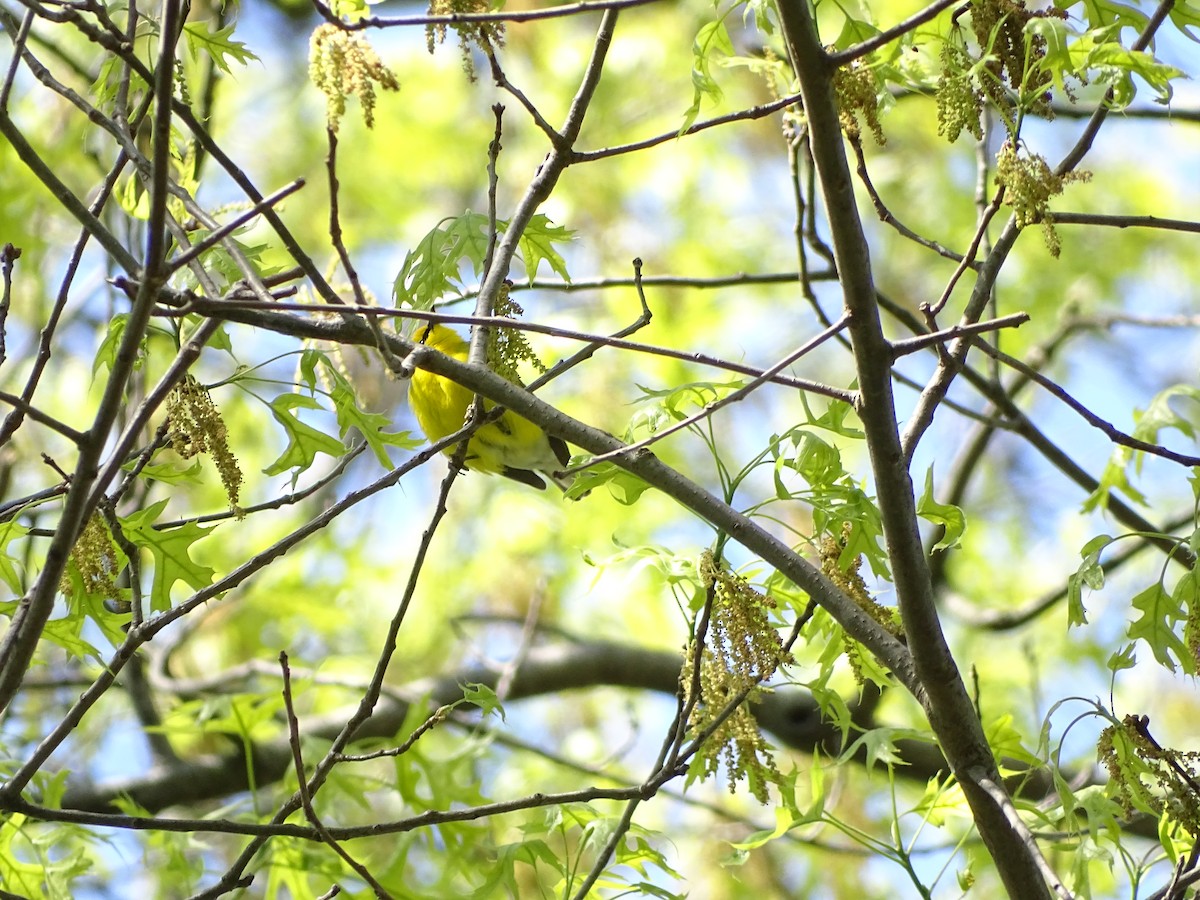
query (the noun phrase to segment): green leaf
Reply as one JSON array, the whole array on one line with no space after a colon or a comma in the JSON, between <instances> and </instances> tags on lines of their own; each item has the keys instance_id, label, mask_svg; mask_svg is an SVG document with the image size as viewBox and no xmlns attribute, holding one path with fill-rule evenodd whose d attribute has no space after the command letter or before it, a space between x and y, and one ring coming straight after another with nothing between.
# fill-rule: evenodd
<instances>
[{"instance_id":1,"label":"green leaf","mask_svg":"<svg viewBox=\"0 0 1200 900\"><path fill-rule=\"evenodd\" d=\"M922 816L929 824L940 827L951 817L960 818L967 815L966 804L961 789L957 785L944 783L939 776L929 779L923 796L913 808L913 812Z\"/></svg>"},{"instance_id":2,"label":"green leaf","mask_svg":"<svg viewBox=\"0 0 1200 900\"><path fill-rule=\"evenodd\" d=\"M128 318L128 313L119 313L110 319L106 335L98 348L93 363L92 370L93 376L97 373L102 365L111 369L115 361L116 354L125 332Z\"/></svg>"},{"instance_id":3,"label":"green leaf","mask_svg":"<svg viewBox=\"0 0 1200 900\"><path fill-rule=\"evenodd\" d=\"M817 534L830 533L840 540L843 536L843 525L848 523L850 527L845 548L839 558L839 565L845 569L859 556L865 556L875 576L890 580L891 576L888 558L881 544L882 524L878 507L862 488L847 477L837 484L811 492L808 499L812 506L814 528Z\"/></svg>"},{"instance_id":4,"label":"green leaf","mask_svg":"<svg viewBox=\"0 0 1200 900\"><path fill-rule=\"evenodd\" d=\"M731 846L738 850L754 850L786 834L796 823L791 811L785 807L781 806L775 808L775 825L774 829L755 832L738 842L731 842Z\"/></svg>"},{"instance_id":5,"label":"green leaf","mask_svg":"<svg viewBox=\"0 0 1200 900\"><path fill-rule=\"evenodd\" d=\"M92 84L90 90L99 105L108 105L115 98L124 79L128 78L128 88L132 91L141 91L145 89L146 83L137 72L124 65L117 54L105 54L99 66L96 80Z\"/></svg>"},{"instance_id":6,"label":"green leaf","mask_svg":"<svg viewBox=\"0 0 1200 900\"><path fill-rule=\"evenodd\" d=\"M1194 440L1198 434L1193 423L1176 412L1171 406L1171 401L1181 397L1200 405L1200 388L1178 383L1156 394L1146 409L1135 414L1136 424L1133 435L1137 439L1152 443L1158 443L1160 432L1165 429L1173 429Z\"/></svg>"},{"instance_id":7,"label":"green leaf","mask_svg":"<svg viewBox=\"0 0 1200 900\"><path fill-rule=\"evenodd\" d=\"M179 463L150 464L142 467L138 477L173 485L203 483L201 459L197 458L188 466L182 469ZM130 470L136 466L136 461L132 461L121 468Z\"/></svg>"},{"instance_id":8,"label":"green leaf","mask_svg":"<svg viewBox=\"0 0 1200 900\"><path fill-rule=\"evenodd\" d=\"M1197 585L1195 572L1188 572L1182 576L1173 595L1167 592L1161 582L1157 582L1136 595L1131 601L1132 609L1140 614L1128 625L1128 634L1131 639L1143 641L1149 646L1158 663L1174 673L1177 661L1187 674L1195 672L1195 661L1185 642L1175 630L1185 619L1182 599L1194 604Z\"/></svg>"},{"instance_id":9,"label":"green leaf","mask_svg":"<svg viewBox=\"0 0 1200 900\"><path fill-rule=\"evenodd\" d=\"M154 728L156 732L171 735L187 736L221 734L237 737L246 742L271 738L278 721L278 715L284 708L282 693L271 692L267 694L237 693L216 696L184 703L173 709L161 725ZM303 683L294 686L298 692L303 692Z\"/></svg>"},{"instance_id":10,"label":"green leaf","mask_svg":"<svg viewBox=\"0 0 1200 900\"><path fill-rule=\"evenodd\" d=\"M149 551L154 561L154 569L151 593L151 609L156 612L169 610L171 605L170 594L175 582L182 581L195 591L211 584L215 570L195 562L190 555L194 544L215 529L204 528L192 521L170 529L157 529L152 526L169 501L165 499L120 520L125 536L136 545Z\"/></svg>"},{"instance_id":11,"label":"green leaf","mask_svg":"<svg viewBox=\"0 0 1200 900\"><path fill-rule=\"evenodd\" d=\"M518 247L528 280L532 283L543 259L549 264L552 270L564 280L570 283L570 277L564 259L554 246L555 243L565 243L574 239L574 232L563 226L555 226L547 216L539 213L533 216L521 236Z\"/></svg>"},{"instance_id":12,"label":"green leaf","mask_svg":"<svg viewBox=\"0 0 1200 900\"><path fill-rule=\"evenodd\" d=\"M824 413L814 416L808 402L807 396L801 393L800 398L808 418L808 424L825 429L844 437L860 440L865 437L864 432L854 424L847 424L847 420L856 415L854 408L849 402L838 400L830 400Z\"/></svg>"},{"instance_id":13,"label":"green leaf","mask_svg":"<svg viewBox=\"0 0 1200 900\"><path fill-rule=\"evenodd\" d=\"M1100 562L1101 554L1115 539L1107 535L1100 535L1088 541L1081 550L1082 561L1079 568L1068 577L1068 627L1087 624L1086 610L1084 606L1082 593L1085 586L1094 591L1102 589L1105 583L1105 574Z\"/></svg>"},{"instance_id":14,"label":"green leaf","mask_svg":"<svg viewBox=\"0 0 1200 900\"><path fill-rule=\"evenodd\" d=\"M868 770L881 762L888 766L902 766L906 764L896 742L904 738L929 743L931 739L929 734L915 729L896 727L877 727L864 732L840 754L839 761L846 761L854 759L860 747L865 748L865 764Z\"/></svg>"},{"instance_id":15,"label":"green leaf","mask_svg":"<svg viewBox=\"0 0 1200 900\"><path fill-rule=\"evenodd\" d=\"M207 340L206 348L217 350L233 355L233 347L226 323L221 323ZM210 322L212 318L196 314L184 317L184 326L182 330L185 334L190 335L203 323Z\"/></svg>"},{"instance_id":16,"label":"green leaf","mask_svg":"<svg viewBox=\"0 0 1200 900\"><path fill-rule=\"evenodd\" d=\"M1141 31L1149 21L1148 15L1134 6L1114 0L1093 0L1079 8L1079 14L1086 15L1089 31L1109 29L1113 26Z\"/></svg>"},{"instance_id":17,"label":"green leaf","mask_svg":"<svg viewBox=\"0 0 1200 900\"><path fill-rule=\"evenodd\" d=\"M85 895L88 890L87 883L81 883L79 879L96 878L88 845L99 841L96 836L77 826L36 823L19 814L9 814L0 826L0 882L7 896L37 897L49 900L64 900Z\"/></svg>"},{"instance_id":18,"label":"green leaf","mask_svg":"<svg viewBox=\"0 0 1200 900\"><path fill-rule=\"evenodd\" d=\"M263 470L265 474L274 475L293 470L294 478L312 465L318 453L324 453L336 458L343 454L346 448L340 441L301 421L292 411L296 409L324 409L315 399L297 394L290 393L280 395L270 403L273 416L284 428L288 436L288 446L276 460Z\"/></svg>"},{"instance_id":19,"label":"green leaf","mask_svg":"<svg viewBox=\"0 0 1200 900\"><path fill-rule=\"evenodd\" d=\"M967 869L956 869L956 881L959 889L965 896L975 883L976 877L974 872L969 863Z\"/></svg>"},{"instance_id":20,"label":"green leaf","mask_svg":"<svg viewBox=\"0 0 1200 900\"><path fill-rule=\"evenodd\" d=\"M441 295L454 292L456 284L462 286L462 263L471 263L477 275L482 270L487 252L487 216L468 210L460 216L445 218L434 226L405 257L392 290L398 304L411 306L417 310L428 310Z\"/></svg>"},{"instance_id":21,"label":"green leaf","mask_svg":"<svg viewBox=\"0 0 1200 900\"><path fill-rule=\"evenodd\" d=\"M62 649L74 658L92 660L103 664L104 660L98 649L81 636L86 617L80 613L49 621L43 631L43 637Z\"/></svg>"},{"instance_id":22,"label":"green leaf","mask_svg":"<svg viewBox=\"0 0 1200 900\"><path fill-rule=\"evenodd\" d=\"M834 43L835 49L841 51L874 37L881 33L877 27L867 21L856 19L847 14L844 19L842 29ZM893 41L883 52L888 52L894 45Z\"/></svg>"},{"instance_id":23,"label":"green leaf","mask_svg":"<svg viewBox=\"0 0 1200 900\"><path fill-rule=\"evenodd\" d=\"M1190 0L1181 0L1173 5L1169 14L1172 21L1180 33L1194 42L1200 43L1200 35L1192 32L1190 28L1200 28L1200 7L1195 6Z\"/></svg>"},{"instance_id":24,"label":"green leaf","mask_svg":"<svg viewBox=\"0 0 1200 900\"><path fill-rule=\"evenodd\" d=\"M1173 90L1172 81L1186 77L1185 73L1173 66L1160 62L1151 53L1128 49L1120 43L1121 32L1126 29L1141 30L1146 19L1143 14L1129 7L1113 3L1099 3L1091 5L1091 11L1101 11L1091 19L1092 28L1072 39L1068 36L1066 23L1043 19L1034 19L1026 26L1029 31L1045 38L1050 51L1039 67L1052 77L1060 91L1067 75L1099 85L1109 84L1113 91L1115 108L1124 108L1135 98L1137 87L1133 76L1142 80L1158 93L1158 102L1169 103Z\"/></svg>"},{"instance_id":25,"label":"green leaf","mask_svg":"<svg viewBox=\"0 0 1200 900\"><path fill-rule=\"evenodd\" d=\"M19 557L12 554L7 550L11 543L24 541L30 532L30 528L21 524L14 518L0 524L0 579L15 595L21 595L25 592L24 577L24 565Z\"/></svg>"},{"instance_id":26,"label":"green leaf","mask_svg":"<svg viewBox=\"0 0 1200 900\"><path fill-rule=\"evenodd\" d=\"M202 253L203 266L209 276L220 276L215 279L219 287L227 287L244 278L240 259L235 259L226 245L231 243L261 278L281 271L279 266L266 264L263 257L273 249L267 244L247 244L231 236ZM189 267L181 274L182 286L193 289L202 287ZM215 335L214 349L226 349L224 345L228 339L220 335ZM198 241L208 232L200 229L193 238ZM196 316L190 318L197 323L202 321L202 317Z\"/></svg>"},{"instance_id":27,"label":"green leaf","mask_svg":"<svg viewBox=\"0 0 1200 900\"><path fill-rule=\"evenodd\" d=\"M370 10L368 3L363 0L335 0L329 5L335 16L354 22L367 16Z\"/></svg>"},{"instance_id":28,"label":"green leaf","mask_svg":"<svg viewBox=\"0 0 1200 900\"><path fill-rule=\"evenodd\" d=\"M1131 485L1127 476L1127 469L1132 457L1129 448L1117 447L1102 474L1097 487L1085 500L1082 505L1082 511L1089 512L1106 508L1109 495L1114 489L1119 490L1135 503L1146 505L1146 499L1143 494Z\"/></svg>"},{"instance_id":29,"label":"green leaf","mask_svg":"<svg viewBox=\"0 0 1200 900\"><path fill-rule=\"evenodd\" d=\"M352 384L322 354L320 357L333 384L330 394L339 426L339 434L344 441L351 429L356 429L366 442L381 465L386 469L391 469L393 464L387 452L389 446L412 450L426 442L422 439L414 439L409 431L387 432L383 430L392 424L389 418L381 414L368 412L359 405L357 395ZM345 447L339 444L339 452Z\"/></svg>"},{"instance_id":30,"label":"green leaf","mask_svg":"<svg viewBox=\"0 0 1200 900\"><path fill-rule=\"evenodd\" d=\"M421 239L413 250L409 251L393 284L393 294L399 304L427 310L434 301L448 293L459 292L463 288L462 269L464 263L470 264L475 276L481 277L489 243L489 220L487 216L468 210L460 216L444 219ZM570 280L564 259L553 245L572 240L574 233L565 227L555 226L545 214L536 214L529 221L518 242L518 253L531 282L543 260L564 280ZM506 233L510 224L508 220L496 220L497 233Z\"/></svg>"},{"instance_id":31,"label":"green leaf","mask_svg":"<svg viewBox=\"0 0 1200 900\"><path fill-rule=\"evenodd\" d=\"M681 421L691 415L693 410L702 409L745 385L743 381L736 380L729 382L714 382L702 381L679 384L665 389L653 389L640 384L636 385L644 396L638 398L636 403L650 405L653 409L666 413L666 420ZM639 426L644 427L652 434L670 424L661 417L642 415L635 420ZM626 437L627 441L633 439L632 432L636 430L632 425Z\"/></svg>"},{"instance_id":32,"label":"green leaf","mask_svg":"<svg viewBox=\"0 0 1200 900\"><path fill-rule=\"evenodd\" d=\"M795 471L813 488L830 487L846 475L839 449L811 432L801 429L794 429L786 435L772 438L772 451L776 456L776 474L782 467ZM779 443L788 438L796 450L793 454L785 456L780 453Z\"/></svg>"},{"instance_id":33,"label":"green leaf","mask_svg":"<svg viewBox=\"0 0 1200 900\"><path fill-rule=\"evenodd\" d=\"M985 728L986 739L998 763L1003 765L1005 759L1017 761L1032 766L1040 766L1043 762L1039 757L1024 746L1021 734L1014 725L1014 716L1010 713L1006 713L992 720Z\"/></svg>"},{"instance_id":34,"label":"green leaf","mask_svg":"<svg viewBox=\"0 0 1200 900\"><path fill-rule=\"evenodd\" d=\"M650 489L650 485L639 477L611 463L605 462L588 468L576 474L574 481L566 493L568 499L573 499L601 486L606 487L613 498L626 507L636 503L645 492Z\"/></svg>"},{"instance_id":35,"label":"green leaf","mask_svg":"<svg viewBox=\"0 0 1200 900\"><path fill-rule=\"evenodd\" d=\"M208 22L191 22L184 25L184 31L193 61L202 53L208 54L216 67L227 74L232 74L232 69L228 61L232 60L242 66L253 60L257 61L258 57L247 48L246 44L231 39L235 26L230 25L215 31L211 30Z\"/></svg>"},{"instance_id":36,"label":"green leaf","mask_svg":"<svg viewBox=\"0 0 1200 900\"><path fill-rule=\"evenodd\" d=\"M1083 603L1082 588L1085 581L1078 571L1069 575L1067 585L1068 613L1068 628L1087 624L1086 608Z\"/></svg>"},{"instance_id":37,"label":"green leaf","mask_svg":"<svg viewBox=\"0 0 1200 900\"><path fill-rule=\"evenodd\" d=\"M1087 542L1081 549L1081 555L1084 559L1093 558L1098 559L1100 552L1116 540L1110 536L1105 534L1095 537Z\"/></svg>"},{"instance_id":38,"label":"green leaf","mask_svg":"<svg viewBox=\"0 0 1200 900\"><path fill-rule=\"evenodd\" d=\"M691 77L694 90L693 102L686 112L679 133L683 133L694 124L704 99L716 104L723 98L723 91L712 75L712 65L716 57L734 57L734 49L722 15L720 19L704 24L699 30L693 42L693 63Z\"/></svg>"},{"instance_id":39,"label":"green leaf","mask_svg":"<svg viewBox=\"0 0 1200 900\"><path fill-rule=\"evenodd\" d=\"M451 291L455 283L461 284L459 268L461 257L451 253L455 244L453 229L462 225L444 227L447 222L458 224L461 220L444 219L421 239L413 250L407 253L393 286L393 294L398 304L420 309L430 309L434 300Z\"/></svg>"},{"instance_id":40,"label":"green leaf","mask_svg":"<svg viewBox=\"0 0 1200 900\"><path fill-rule=\"evenodd\" d=\"M497 713L502 721L506 720L503 706L494 690L485 684L481 683L467 683L462 686L464 700L478 707L485 717Z\"/></svg>"},{"instance_id":41,"label":"green leaf","mask_svg":"<svg viewBox=\"0 0 1200 900\"><path fill-rule=\"evenodd\" d=\"M814 700L818 704L823 720L839 730L843 744L847 741L851 730L854 726L853 713L841 691L834 689L818 682L810 682L807 686ZM842 649L841 641L836 643L831 641L829 647L836 650L840 657Z\"/></svg>"},{"instance_id":42,"label":"green leaf","mask_svg":"<svg viewBox=\"0 0 1200 900\"><path fill-rule=\"evenodd\" d=\"M1130 669L1136 665L1136 660L1135 645L1131 643L1114 652L1108 659L1106 665L1113 673L1126 669Z\"/></svg>"},{"instance_id":43,"label":"green leaf","mask_svg":"<svg viewBox=\"0 0 1200 900\"><path fill-rule=\"evenodd\" d=\"M1089 66L1112 71L1106 78L1100 80L1112 80L1117 108L1126 106L1135 98L1136 90L1131 76L1136 75L1147 83L1158 95L1157 102L1168 103L1173 95L1172 81L1186 77L1183 71L1173 66L1160 62L1150 53L1127 49L1115 43L1104 43L1097 47L1089 57Z\"/></svg>"},{"instance_id":44,"label":"green leaf","mask_svg":"<svg viewBox=\"0 0 1200 900\"><path fill-rule=\"evenodd\" d=\"M125 637L125 626L131 621L132 613L120 613L110 610L104 602L110 598L87 590L77 566L73 563L68 567L66 578L70 585L70 591L67 598L72 613L92 620L114 647L120 646ZM132 593L129 588L119 590L119 595L114 599L129 601ZM120 554L117 561L118 570L123 568L128 564L124 554Z\"/></svg>"},{"instance_id":45,"label":"green leaf","mask_svg":"<svg viewBox=\"0 0 1200 900\"><path fill-rule=\"evenodd\" d=\"M934 547L935 551L951 549L960 545L961 538L966 529L966 521L962 510L957 506L939 503L934 499L933 470L931 465L926 474L924 491L917 505L917 513L923 519L944 528L944 534Z\"/></svg>"}]
</instances>

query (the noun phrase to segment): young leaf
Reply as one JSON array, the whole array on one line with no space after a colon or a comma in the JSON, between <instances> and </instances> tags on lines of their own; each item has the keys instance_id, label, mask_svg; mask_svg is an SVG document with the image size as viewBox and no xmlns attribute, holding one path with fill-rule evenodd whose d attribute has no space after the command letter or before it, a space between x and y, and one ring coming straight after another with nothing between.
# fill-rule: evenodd
<instances>
[{"instance_id":1,"label":"young leaf","mask_svg":"<svg viewBox=\"0 0 1200 900\"><path fill-rule=\"evenodd\" d=\"M555 226L547 216L539 213L533 216L523 233L519 242L519 250L529 281L532 282L542 261L546 261L554 272L564 280L570 283L570 277L564 259L554 246L555 243L565 243L574 239L574 232L563 226Z\"/></svg>"},{"instance_id":2,"label":"young leaf","mask_svg":"<svg viewBox=\"0 0 1200 900\"><path fill-rule=\"evenodd\" d=\"M935 545L934 550L945 550L957 547L966 528L965 516L960 508L954 505L938 503L934 498L933 470L931 465L926 474L924 491L918 503L917 512L920 517L944 528L944 535Z\"/></svg>"},{"instance_id":3,"label":"young leaf","mask_svg":"<svg viewBox=\"0 0 1200 900\"><path fill-rule=\"evenodd\" d=\"M393 464L387 453L387 447L392 446L413 450L425 441L412 438L409 432L385 432L384 428L391 425L390 419L381 414L368 412L360 406L353 386L335 366L330 365L325 357L321 356L333 385L330 394L339 425L339 436L344 440L351 429L356 429L366 442L381 465L386 469L392 468Z\"/></svg>"},{"instance_id":4,"label":"young leaf","mask_svg":"<svg viewBox=\"0 0 1200 900\"><path fill-rule=\"evenodd\" d=\"M1161 582L1156 582L1135 596L1131 602L1132 608L1140 613L1128 626L1129 638L1144 641L1150 648L1158 662L1170 671L1175 672L1177 659L1188 674L1195 672L1195 661L1186 643L1175 630L1184 619L1185 615L1178 597L1188 596L1193 603L1196 590L1196 578L1194 573L1188 572L1181 578L1174 597L1166 591Z\"/></svg>"},{"instance_id":5,"label":"young leaf","mask_svg":"<svg viewBox=\"0 0 1200 900\"><path fill-rule=\"evenodd\" d=\"M23 575L24 565L18 557L8 553L8 546L14 542L18 542L18 547L25 540L30 530L27 526L21 524L15 518L0 524L0 580L17 596L24 594Z\"/></svg>"},{"instance_id":6,"label":"young leaf","mask_svg":"<svg viewBox=\"0 0 1200 900\"><path fill-rule=\"evenodd\" d=\"M284 428L288 435L288 446L278 458L263 470L266 475L277 475L292 469L294 478L312 465L318 452L338 458L346 449L340 441L301 421L292 411L296 409L323 409L316 400L299 394L282 394L270 403L273 416Z\"/></svg>"},{"instance_id":7,"label":"young leaf","mask_svg":"<svg viewBox=\"0 0 1200 900\"><path fill-rule=\"evenodd\" d=\"M189 587L196 590L209 586L215 573L213 568L196 563L190 556L193 545L213 530L191 522L174 528L161 530L153 527L153 523L165 508L169 501L165 499L120 520L122 528L128 540L150 552L154 561L154 568L151 595L151 608L155 611L165 611L171 608L170 593L176 581L182 581Z\"/></svg>"},{"instance_id":8,"label":"young leaf","mask_svg":"<svg viewBox=\"0 0 1200 900\"><path fill-rule=\"evenodd\" d=\"M107 332L97 351L93 361L92 374L95 375L103 365L111 369L126 328L128 313L119 313L110 319Z\"/></svg>"},{"instance_id":9,"label":"young leaf","mask_svg":"<svg viewBox=\"0 0 1200 900\"><path fill-rule=\"evenodd\" d=\"M231 60L243 66L252 60L257 61L258 57L248 49L246 44L231 39L235 26L231 24L215 31L211 30L208 22L193 22L183 25L192 59L196 59L200 53L206 53L212 60L216 67L227 74L232 74Z\"/></svg>"},{"instance_id":10,"label":"young leaf","mask_svg":"<svg viewBox=\"0 0 1200 900\"><path fill-rule=\"evenodd\" d=\"M701 27L693 42L693 55L692 82L694 90L693 104L686 110L679 134L683 133L695 122L700 110L702 101L706 99L714 103L719 101L723 96L723 91L712 75L711 69L713 60L718 56L733 57L734 49L722 16L719 20L707 23Z\"/></svg>"}]
</instances>

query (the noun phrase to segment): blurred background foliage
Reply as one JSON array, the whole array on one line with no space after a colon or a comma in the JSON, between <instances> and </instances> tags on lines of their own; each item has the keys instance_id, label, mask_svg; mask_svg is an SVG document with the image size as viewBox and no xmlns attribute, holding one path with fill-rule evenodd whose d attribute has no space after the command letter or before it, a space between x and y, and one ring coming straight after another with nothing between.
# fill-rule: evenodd
<instances>
[{"instance_id":1,"label":"blurred background foliage","mask_svg":"<svg viewBox=\"0 0 1200 900\"><path fill-rule=\"evenodd\" d=\"M821 328L795 281L706 287L703 279L797 271L796 202L789 162L795 126L775 113L569 168L542 211L574 237L557 247L575 284L609 280L588 290L555 285L551 270L512 273L527 320L586 332L615 332L640 313L631 260L643 259L651 321L635 340L766 368ZM1065 600L1016 628L986 629L986 619L1064 589L1090 537L1128 530L1083 505L1087 492L1058 473L1019 435L999 430L959 499L969 524L938 585L952 646L987 723L1007 714L1023 745L1045 755L1063 742L1063 771L1091 770L1102 720L1071 721L1092 703L1149 716L1160 741L1194 746L1194 680L1156 666L1143 646L1134 669L1112 674L1108 660L1127 640L1128 598L1161 574L1162 556L1146 551L1086 599L1090 623L1068 631ZM713 531L652 490L629 506L602 487L577 503L469 472L454 489L388 674L389 690L513 657L528 619L544 630L534 643L600 639L682 653L699 589L694 564ZM180 759L228 752L279 736L279 650L291 657L301 717L339 711L359 698L408 577L445 465L439 456L165 632L171 682L154 683L164 735ZM1000 896L958 803L932 814L925 782L893 777L886 751L873 771L785 749L776 754L800 810L821 799L827 820L750 851L733 846L774 823L771 812L720 781L668 792L639 811L620 876L648 895L707 898L952 896L978 875L970 896ZM508 216L546 154L547 141L474 53L478 81L469 81L452 37L430 56L420 27L366 32L402 87L381 95L369 130L353 101L339 133L340 225L365 289L386 306L406 254L443 219L487 208L485 168L496 102L505 104L496 204ZM1028 312L1032 321L999 337L1004 351L1021 359L1055 341L1043 373L1126 432L1161 389L1197 380L1196 291L1200 269L1194 233L1061 225L1062 256L1052 259L1035 227L1020 239L997 284L996 313ZM322 816L343 826L642 777L675 710L669 695L610 687L514 701L483 730L457 720L436 728L403 756L338 767L322 794ZM265 194L299 177L308 184L281 204L281 217L341 293L350 294L330 244L324 98L308 81L308 36L319 21L307 4L252 1L223 7L194 3L188 21L214 30L231 25L247 56L220 73L203 53L182 55L188 90L215 139ZM588 152L678 131L695 100L692 35L723 15L738 62L712 57L716 93L700 98L699 121L775 100L776 87L749 67L784 49L737 6L687 1L625 11L577 147ZM598 802L450 823L350 843L356 857L399 897L566 896L550 858L588 866L617 806ZM931 94L950 10L918 29L879 85L885 146L862 137L872 184L904 225L960 252L976 230L979 153L967 137L944 143ZM109 831L9 821L8 889L31 896L134 896L181 897L207 888L245 845L241 836ZM1195 217L1200 104L1194 83L1180 80L1167 107L1144 85L1130 110L1113 114L1084 163L1092 181L1069 187L1054 209L1102 214ZM230 323L227 349L206 350L194 372L211 389L245 478L240 506L250 508L315 482L338 462L321 454L307 472L263 475L288 442L267 404L298 383L298 341ZM0 240L20 247L0 389L20 393L79 229L3 141L0 145ZM538 394L570 414L619 436L643 437L664 412L663 391L736 377L677 359L606 349ZM70 292L36 404L73 428L88 428L106 373L96 356L125 298L110 285L115 266L92 244ZM770 384L701 425L654 445L657 456L718 494L722 466L734 473L807 416L796 391ZM563 120L595 38L595 15L509 25L499 57L509 78L555 126ZM20 71L8 112L51 170L79 197L93 198L115 149L84 115ZM64 603L55 616L99 652L48 647L2 727L6 760L22 761L111 652L99 627ZM47 768L84 782L137 778L157 764L124 691L111 691L84 720ZM223 576L383 470L369 452L303 502L216 523L191 556ZM938 300L956 266L874 219L860 191L878 290L904 311ZM245 896L318 897L336 880L353 896L370 895L322 844L274 839L252 868L261 874ZM29 497L56 480L43 457L69 471L74 448L51 429L27 424L0 452L5 503ZM1106 844L1094 833L1055 857L1081 896L1128 896L1143 845ZM140 481L129 499L139 508L167 498L162 522L222 512L228 505L211 463L175 460L173 480ZM70 28L38 22L28 46L70 88L94 99L106 54ZM1031 420L1097 478L1114 447L1048 394L1032 388L1020 400ZM372 351L340 353L362 405L420 440L398 381ZM1148 457L1132 477L1152 522L1186 521L1192 496L1181 467ZM977 423L943 407L912 465L918 487L932 465L940 493ZM1031 122L1023 139L1053 162L1073 144L1103 88L1082 86L1053 122ZM37 574L54 507L28 504L16 520L34 536L8 545L12 597ZM262 820L296 784L291 770L279 783L197 807L192 813ZM871 5L819 3L822 34L839 35L847 13L886 28L921 7L894 0ZM130 406L161 375L177 349L173 320L158 319L131 386ZM788 371L846 389L855 377L848 352L831 341ZM136 254L144 238L137 188L122 181L103 221ZM773 529L799 547L813 542L811 510L793 500L762 508ZM245 198L209 157L197 175L196 199L211 211ZM236 236L267 272L293 263L261 221ZM852 435L821 431L863 489L872 492L864 447ZM876 720L896 728L928 729L911 697L887 692ZM829 648L802 638L788 680L814 682ZM1194 75L1194 43L1165 30L1154 51ZM732 500L746 510L775 492L769 465L752 474ZM828 277L813 280L815 299L831 318L841 312L838 284ZM1144 328L1111 316L1190 316L1186 329ZM897 368L922 385L937 358L916 353ZM566 339L530 337L547 364L572 352ZM985 404L960 378L949 399L978 412ZM848 700L858 689L842 660L830 682ZM759 584L770 575L734 547L729 557ZM422 6L384 2L372 15L420 15ZM330 436L339 432L332 413L304 419ZM439 309L468 314L474 302L445 295ZM899 419L906 419L917 393L899 386ZM805 262L820 277L829 265L808 246ZM972 284L966 279L949 300L956 311ZM891 603L886 580L870 578L882 602ZM151 62L155 42L145 36L137 52ZM464 295L482 274L463 270ZM1175 408L1195 424L1195 401ZM1193 440L1163 437L1187 453ZM667 274L693 283L653 284Z\"/></svg>"}]
</instances>

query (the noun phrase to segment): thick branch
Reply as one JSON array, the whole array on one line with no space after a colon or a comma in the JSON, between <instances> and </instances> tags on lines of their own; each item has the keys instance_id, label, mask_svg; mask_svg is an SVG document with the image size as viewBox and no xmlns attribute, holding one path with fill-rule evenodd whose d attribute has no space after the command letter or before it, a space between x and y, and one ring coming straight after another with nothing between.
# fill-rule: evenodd
<instances>
[{"instance_id":1,"label":"thick branch","mask_svg":"<svg viewBox=\"0 0 1200 900\"><path fill-rule=\"evenodd\" d=\"M174 83L174 41L162 40L154 82L156 101L154 139L154 179L151 186L146 251L143 260L142 287L132 305L122 342L118 348L103 395L79 457L55 536L49 547L39 577L18 607L0 650L0 709L6 708L15 695L33 657L53 607L58 584L75 539L95 505L95 498L104 485L95 485L99 470L99 460L126 399L127 380L132 375L144 333L154 308L159 286L165 281L166 211L168 184L171 100ZM181 12L179 0L163 0L162 34L175 36Z\"/></svg>"},{"instance_id":2,"label":"thick branch","mask_svg":"<svg viewBox=\"0 0 1200 900\"><path fill-rule=\"evenodd\" d=\"M806 0L779 0L780 23L799 82L811 137L812 155L820 178L846 310L860 388L859 412L869 450L887 549L892 566L898 602L919 684L913 694L922 702L938 740L969 801L981 835L1011 896L1026 898L1048 897L1041 859L1022 824L1008 818L1008 805L989 745L940 627L928 566L918 531L913 488L900 441L892 392L891 351L880 322L867 245L855 199L833 89L834 67L824 52Z\"/></svg>"}]
</instances>

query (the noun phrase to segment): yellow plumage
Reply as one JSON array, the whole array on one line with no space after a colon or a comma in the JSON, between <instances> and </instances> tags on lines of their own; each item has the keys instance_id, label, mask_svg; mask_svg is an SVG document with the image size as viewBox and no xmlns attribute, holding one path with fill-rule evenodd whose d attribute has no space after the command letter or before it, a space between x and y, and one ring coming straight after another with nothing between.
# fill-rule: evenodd
<instances>
[{"instance_id":1,"label":"yellow plumage","mask_svg":"<svg viewBox=\"0 0 1200 900\"><path fill-rule=\"evenodd\" d=\"M573 478L554 474L567 466L570 456L567 446L561 439L547 435L541 428L513 412L505 411L499 419L478 429L469 441L465 462L466 468L487 473L500 474L539 489L546 488L539 471L565 491ZM413 374L409 390L410 405L422 430L430 441L438 441L462 427L474 395L470 390L452 381L419 368ZM469 346L456 332L442 325L434 324L420 330L426 345L464 362L468 359ZM485 410L496 405L485 400Z\"/></svg>"}]
</instances>

